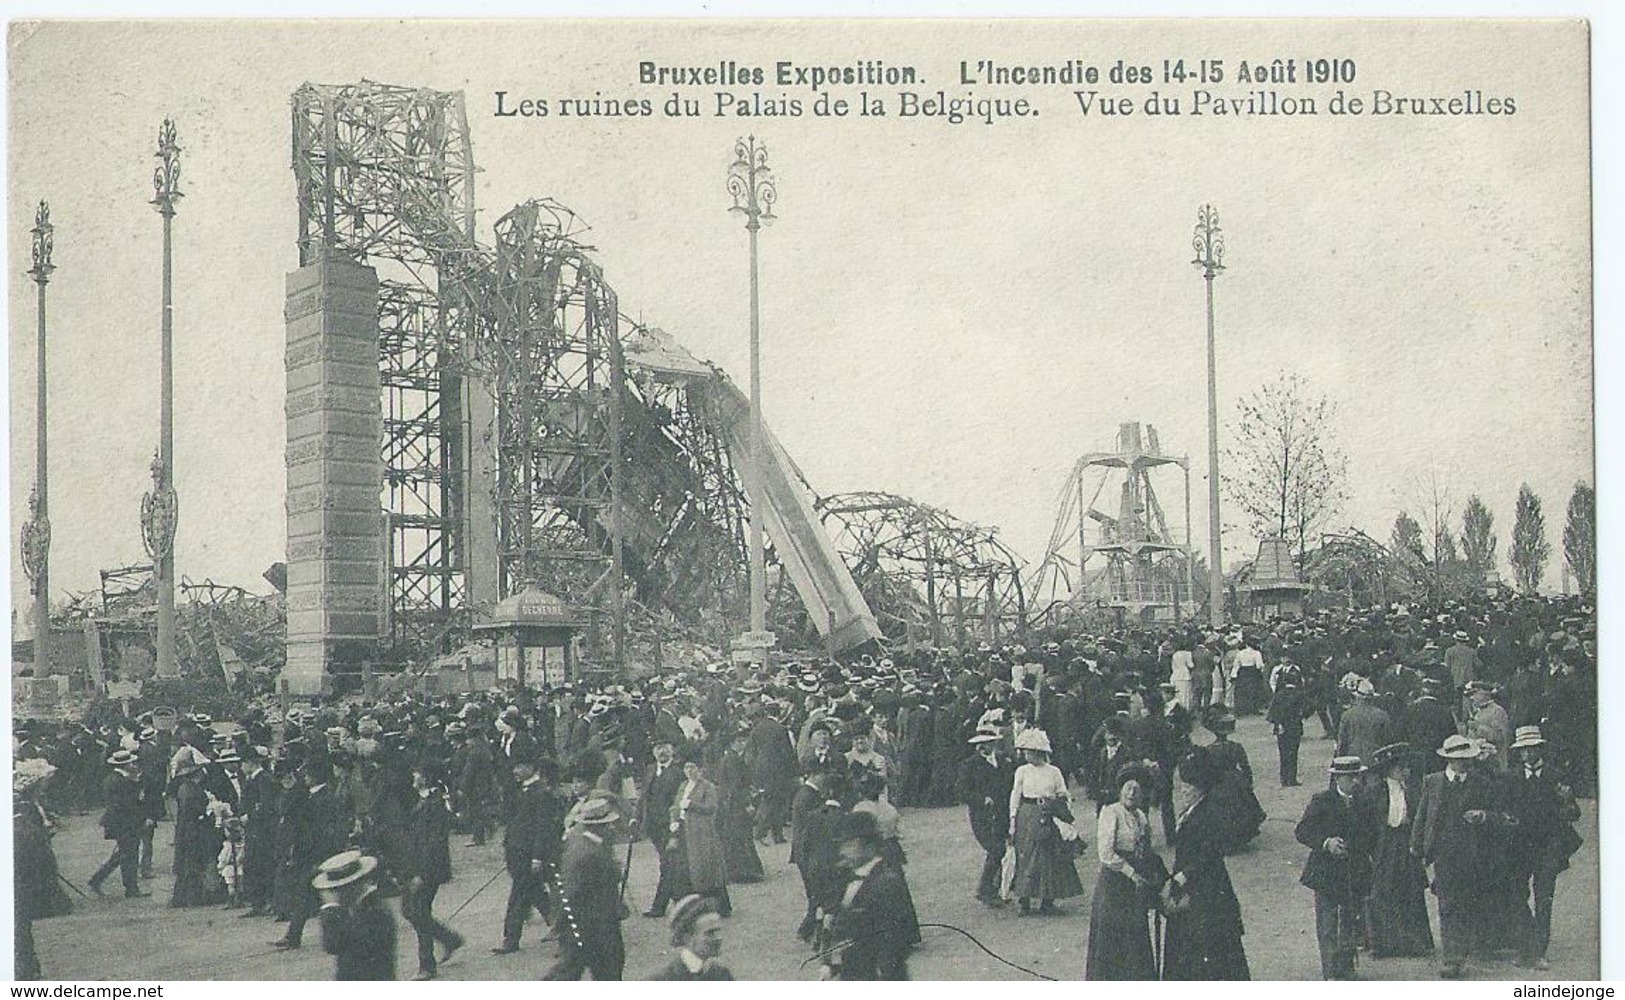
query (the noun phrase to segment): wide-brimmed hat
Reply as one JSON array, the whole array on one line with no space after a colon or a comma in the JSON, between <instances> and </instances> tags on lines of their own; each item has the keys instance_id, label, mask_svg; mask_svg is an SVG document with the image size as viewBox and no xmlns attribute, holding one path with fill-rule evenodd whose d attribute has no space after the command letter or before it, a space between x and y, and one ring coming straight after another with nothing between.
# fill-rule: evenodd
<instances>
[{"instance_id":1,"label":"wide-brimmed hat","mask_svg":"<svg viewBox=\"0 0 1625 1000\"><path fill-rule=\"evenodd\" d=\"M1440 748L1435 751L1438 756L1450 759L1461 759L1468 760L1476 758L1480 753L1476 741L1462 735L1452 735L1445 738Z\"/></svg>"},{"instance_id":2,"label":"wide-brimmed hat","mask_svg":"<svg viewBox=\"0 0 1625 1000\"><path fill-rule=\"evenodd\" d=\"M1526 749L1544 745L1548 742L1543 736L1539 726L1518 726L1514 734L1514 739L1511 745L1511 749Z\"/></svg>"},{"instance_id":3,"label":"wide-brimmed hat","mask_svg":"<svg viewBox=\"0 0 1625 1000\"><path fill-rule=\"evenodd\" d=\"M1493 696L1496 689L1493 685L1483 681L1475 680L1467 683L1464 688L1464 692L1469 695L1476 694L1484 694Z\"/></svg>"},{"instance_id":4,"label":"wide-brimmed hat","mask_svg":"<svg viewBox=\"0 0 1625 1000\"><path fill-rule=\"evenodd\" d=\"M989 726L987 727L979 727L976 732L967 742L974 745L998 740L1002 739L1002 734L994 727Z\"/></svg>"},{"instance_id":5,"label":"wide-brimmed hat","mask_svg":"<svg viewBox=\"0 0 1625 1000\"><path fill-rule=\"evenodd\" d=\"M130 750L120 749L107 758L106 763L113 768L119 768L134 767L138 765L138 759Z\"/></svg>"},{"instance_id":6,"label":"wide-brimmed hat","mask_svg":"<svg viewBox=\"0 0 1625 1000\"><path fill-rule=\"evenodd\" d=\"M1029 750L1048 754L1053 752L1049 738L1044 730L1033 727L1028 727L1016 738L1014 746L1016 750Z\"/></svg>"},{"instance_id":7,"label":"wide-brimmed hat","mask_svg":"<svg viewBox=\"0 0 1625 1000\"><path fill-rule=\"evenodd\" d=\"M1378 748L1371 753L1367 759L1368 766L1374 770L1384 769L1395 763L1402 762L1413 755L1413 750L1408 742L1396 742Z\"/></svg>"},{"instance_id":8,"label":"wide-brimmed hat","mask_svg":"<svg viewBox=\"0 0 1625 1000\"><path fill-rule=\"evenodd\" d=\"M317 890L332 890L354 883L372 874L378 866L378 860L357 850L349 850L335 855L322 862L310 884Z\"/></svg>"},{"instance_id":9,"label":"wide-brimmed hat","mask_svg":"<svg viewBox=\"0 0 1625 1000\"><path fill-rule=\"evenodd\" d=\"M1367 769L1359 756L1339 756L1333 758L1328 767L1328 773L1334 776L1339 775L1353 775L1364 773Z\"/></svg>"},{"instance_id":10,"label":"wide-brimmed hat","mask_svg":"<svg viewBox=\"0 0 1625 1000\"><path fill-rule=\"evenodd\" d=\"M1463 643L1470 641L1470 636L1464 631L1458 630L1454 632L1452 637L1455 641Z\"/></svg>"},{"instance_id":11,"label":"wide-brimmed hat","mask_svg":"<svg viewBox=\"0 0 1625 1000\"><path fill-rule=\"evenodd\" d=\"M1376 689L1369 679L1362 678L1353 685L1353 693L1356 697L1365 698L1371 698L1376 696Z\"/></svg>"},{"instance_id":12,"label":"wide-brimmed hat","mask_svg":"<svg viewBox=\"0 0 1625 1000\"><path fill-rule=\"evenodd\" d=\"M585 802L576 815L576 822L585 825L601 825L613 823L618 821L622 818L611 798L599 796L589 799Z\"/></svg>"}]
</instances>

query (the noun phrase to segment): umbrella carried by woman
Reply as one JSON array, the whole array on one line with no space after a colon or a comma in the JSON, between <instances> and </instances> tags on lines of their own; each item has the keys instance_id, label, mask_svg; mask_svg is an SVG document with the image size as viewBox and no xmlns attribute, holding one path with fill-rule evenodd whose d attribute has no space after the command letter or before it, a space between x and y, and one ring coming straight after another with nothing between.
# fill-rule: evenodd
<instances>
[{"instance_id":1,"label":"umbrella carried by woman","mask_svg":"<svg viewBox=\"0 0 1625 1000\"><path fill-rule=\"evenodd\" d=\"M1019 735L1014 748L1025 755L1026 762L1016 770L1010 800L1012 817L1010 833L1015 849L1015 874L1012 892L1018 897L1021 915L1032 913L1031 902L1036 897L1040 902L1037 912L1043 915L1058 914L1055 901L1082 895L1083 890L1073 859L1072 846L1064 840L1057 822L1070 824L1073 819L1070 796L1063 773L1050 762L1051 746L1046 732L1030 726Z\"/></svg>"},{"instance_id":2,"label":"umbrella carried by woman","mask_svg":"<svg viewBox=\"0 0 1625 1000\"><path fill-rule=\"evenodd\" d=\"M1153 777L1144 767L1131 764L1117 770L1118 800L1102 807L1097 820L1097 853L1101 864L1093 896L1088 941L1085 980L1156 980L1157 968L1147 912L1157 906L1159 892L1169 876L1164 862L1151 848L1149 818L1144 808Z\"/></svg>"}]
</instances>

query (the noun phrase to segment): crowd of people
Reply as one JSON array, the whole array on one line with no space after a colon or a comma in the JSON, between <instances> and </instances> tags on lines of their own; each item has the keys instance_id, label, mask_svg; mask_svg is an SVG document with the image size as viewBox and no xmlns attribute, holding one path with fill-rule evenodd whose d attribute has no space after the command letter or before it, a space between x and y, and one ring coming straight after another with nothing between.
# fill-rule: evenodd
<instances>
[{"instance_id":1,"label":"crowd of people","mask_svg":"<svg viewBox=\"0 0 1625 1000\"><path fill-rule=\"evenodd\" d=\"M99 896L116 871L125 897L146 896L157 828L173 824L171 907L224 906L286 926L274 945L297 950L313 917L340 978L391 979L398 973L392 897L416 939L416 978L430 979L466 939L435 916L436 893L452 876L452 837L501 838L508 896L497 957L519 952L533 912L559 950L546 978L621 978L631 842L650 840L659 862L657 889L642 914L671 920L673 955L660 978L731 979L720 959L723 926L765 874L758 846L788 841L806 907L783 921L829 978L905 979L923 927L907 873L901 810L962 805L984 862L964 887L986 906L1041 921L1085 893L1078 858L1099 861L1088 913L1087 979L1247 979L1243 914L1226 864L1263 826L1252 763L1232 736L1239 716L1260 715L1276 736L1280 785L1298 785L1298 747L1311 718L1338 744L1330 775L1297 824L1326 978L1354 977L1359 951L1374 959L1434 952L1424 893L1438 894L1441 975L1461 976L1468 958L1514 947L1519 962L1543 967L1557 876L1577 847L1575 799L1593 795L1597 773L1595 612L1575 599L1511 599L1343 610L1216 631L1188 622L1040 631L1017 643L749 667L714 664L631 681L249 709L226 721L159 709L97 727L18 723L14 745L18 977L39 976L31 925L66 906L49 840L58 817L96 808L111 853L86 883Z\"/></svg>"}]
</instances>

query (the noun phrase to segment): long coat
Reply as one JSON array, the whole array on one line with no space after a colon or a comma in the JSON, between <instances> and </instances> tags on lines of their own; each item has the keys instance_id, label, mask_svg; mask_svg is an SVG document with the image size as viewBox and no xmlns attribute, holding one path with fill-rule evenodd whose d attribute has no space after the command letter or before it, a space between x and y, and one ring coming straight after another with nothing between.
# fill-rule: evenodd
<instances>
[{"instance_id":1,"label":"long coat","mask_svg":"<svg viewBox=\"0 0 1625 1000\"><path fill-rule=\"evenodd\" d=\"M107 777L105 784L106 805L100 822L106 839L121 841L136 838L141 834L148 813L142 800L143 789L139 781L133 780L115 772Z\"/></svg>"},{"instance_id":2,"label":"long coat","mask_svg":"<svg viewBox=\"0 0 1625 1000\"><path fill-rule=\"evenodd\" d=\"M1189 896L1189 907L1169 914L1165 941L1163 980L1250 980L1250 972L1242 942L1244 931L1240 907L1223 857L1235 838L1231 819L1223 815L1211 796L1203 796L1180 817L1173 839L1174 855L1173 880L1182 896Z\"/></svg>"},{"instance_id":3,"label":"long coat","mask_svg":"<svg viewBox=\"0 0 1625 1000\"><path fill-rule=\"evenodd\" d=\"M848 901L844 899L835 916L833 930L836 940L847 943L840 964L840 978L845 981L909 979L905 958L912 944L907 924L912 907L903 873L881 859L866 875Z\"/></svg>"},{"instance_id":4,"label":"long coat","mask_svg":"<svg viewBox=\"0 0 1625 1000\"><path fill-rule=\"evenodd\" d=\"M1440 893L1474 894L1494 881L1501 873L1495 871L1498 856L1498 828L1502 823L1498 790L1495 782L1483 773L1469 771L1464 781L1452 783L1442 771L1425 776L1412 830L1411 850L1434 868L1434 885ZM1488 815L1480 824L1468 824L1464 814L1480 809Z\"/></svg>"},{"instance_id":5,"label":"long coat","mask_svg":"<svg viewBox=\"0 0 1625 1000\"><path fill-rule=\"evenodd\" d=\"M997 765L991 764L979 753L971 753L960 765L958 777L958 791L962 802L967 806L973 835L984 850L995 851L1003 849L1007 841L1010 820L1009 803L1015 770L1014 765L1001 759Z\"/></svg>"},{"instance_id":6,"label":"long coat","mask_svg":"<svg viewBox=\"0 0 1625 1000\"><path fill-rule=\"evenodd\" d=\"M691 891L705 893L725 889L727 884L725 856L721 839L716 827L716 819L720 798L715 785L702 777L694 780L688 794L687 807L683 807L684 789L680 789L669 811L671 822L678 827L673 839L682 845Z\"/></svg>"}]
</instances>

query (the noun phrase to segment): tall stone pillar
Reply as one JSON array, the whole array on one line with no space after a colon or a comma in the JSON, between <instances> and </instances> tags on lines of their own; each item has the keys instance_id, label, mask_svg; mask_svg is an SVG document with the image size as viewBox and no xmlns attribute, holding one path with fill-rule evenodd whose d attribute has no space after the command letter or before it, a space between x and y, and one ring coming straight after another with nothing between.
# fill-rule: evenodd
<instances>
[{"instance_id":1,"label":"tall stone pillar","mask_svg":"<svg viewBox=\"0 0 1625 1000\"><path fill-rule=\"evenodd\" d=\"M378 357L378 278L373 269L333 255L289 273L286 281L287 555L287 659L282 676L291 695L323 693L328 676L342 663L358 669L381 637L386 594L383 520L380 515L383 480L381 390Z\"/></svg>"}]
</instances>

